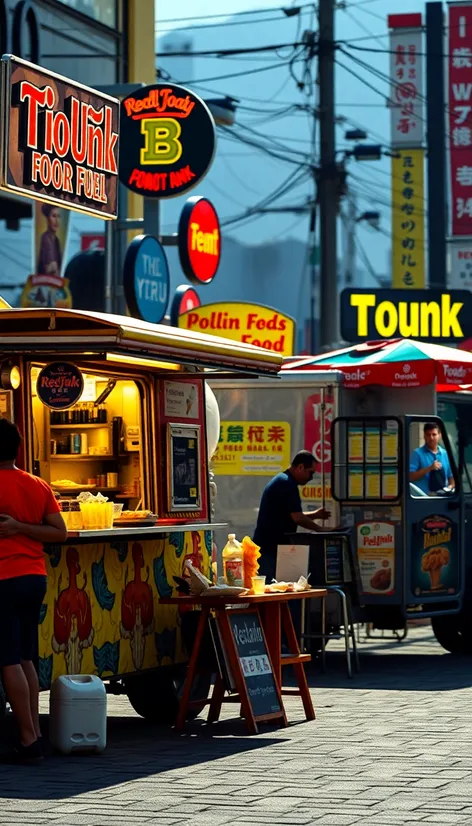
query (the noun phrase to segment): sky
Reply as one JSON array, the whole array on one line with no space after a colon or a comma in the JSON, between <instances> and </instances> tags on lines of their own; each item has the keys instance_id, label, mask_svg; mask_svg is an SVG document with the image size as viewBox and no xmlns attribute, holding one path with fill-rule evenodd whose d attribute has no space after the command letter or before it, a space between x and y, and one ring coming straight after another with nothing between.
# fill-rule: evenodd
<instances>
[{"instance_id":1,"label":"sky","mask_svg":"<svg viewBox=\"0 0 472 826\"><path fill-rule=\"evenodd\" d=\"M386 100L389 90L386 77L389 69L388 41L386 16L390 13L424 11L424 3L417 0L346 0L335 13L335 38L349 43L347 56L338 52L336 70L336 112L340 120L336 134L340 156L348 146L344 138L345 130L358 126L368 130L368 143L382 143L388 150L390 139L390 123ZM298 18L285 18L275 0L224 0L225 16L203 21L204 16L221 14L222 0L174 0L171 6L160 3L157 8L157 36L161 37L176 29L191 37L194 50L233 48L237 46L294 42L297 35ZM229 141L230 134L218 142L216 166L206 181L207 192L225 219L241 214L270 192L290 174L290 167L276 160L267 175L267 165L256 150ZM357 231L358 266L380 274L388 273L390 261L391 219L390 204L390 159L385 157L380 161L360 164L351 159L348 163L350 192L355 199L358 214L374 209L381 214L379 231L360 222ZM292 101L305 101L289 74L283 52L279 56L281 67L241 78L209 81L205 89L193 88L204 97L211 92L234 95L248 108L257 108L256 100L261 99L261 113L273 111ZM236 115L244 130L252 127L272 141L277 140L294 148L290 157L301 159L294 152L311 152L312 126L300 112L265 122L258 113L240 109ZM307 239L308 219L287 213L232 225L227 230L246 243L257 244L280 236ZM247 56L237 59L195 58L188 77L182 77L190 63L180 60L179 66L161 60L165 68L171 67L172 76L192 87L192 81L260 68L263 61L274 62L274 52L267 55ZM233 173L231 192L218 189L223 162ZM312 9L304 7L300 30L317 25ZM296 191L297 204L311 195L312 185L302 181ZM267 24L258 22L265 15L231 16L247 10L267 10ZM174 208L165 206L164 219L170 230L175 220ZM294 200L295 190L275 203L285 205ZM339 223L339 254L343 249L343 224ZM380 49L380 53L360 51L358 47ZM294 0L287 0L285 6L295 5ZM305 0L297 0L296 5L305 5Z\"/></svg>"}]
</instances>

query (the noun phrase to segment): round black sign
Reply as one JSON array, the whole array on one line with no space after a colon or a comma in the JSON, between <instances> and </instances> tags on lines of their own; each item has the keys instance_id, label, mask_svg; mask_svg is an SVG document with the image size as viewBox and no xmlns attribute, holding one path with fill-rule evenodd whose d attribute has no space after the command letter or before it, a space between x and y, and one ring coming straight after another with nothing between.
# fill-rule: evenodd
<instances>
[{"instance_id":1,"label":"round black sign","mask_svg":"<svg viewBox=\"0 0 472 826\"><path fill-rule=\"evenodd\" d=\"M198 184L207 172L213 160L216 140L214 120L206 104L196 95L186 88L170 83L161 83L139 89L124 99L121 104L119 179L130 190L144 197L169 198L182 195Z\"/></svg>"},{"instance_id":2,"label":"round black sign","mask_svg":"<svg viewBox=\"0 0 472 826\"><path fill-rule=\"evenodd\" d=\"M82 394L84 386L83 376L80 371L75 365L64 362L56 362L47 365L41 370L37 378L36 389L38 397L43 404L52 410L65 410L76 404Z\"/></svg>"}]
</instances>

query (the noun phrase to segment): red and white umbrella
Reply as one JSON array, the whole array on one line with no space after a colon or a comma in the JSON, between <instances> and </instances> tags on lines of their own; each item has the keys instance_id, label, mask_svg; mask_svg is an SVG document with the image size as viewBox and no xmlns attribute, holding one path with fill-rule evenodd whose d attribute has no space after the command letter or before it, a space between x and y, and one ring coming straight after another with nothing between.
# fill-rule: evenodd
<instances>
[{"instance_id":1,"label":"red and white umbrella","mask_svg":"<svg viewBox=\"0 0 472 826\"><path fill-rule=\"evenodd\" d=\"M366 342L316 356L293 357L285 361L281 372L293 371L300 372L334 369L341 371L344 375L344 387L357 388L368 385L380 385L393 388L409 388L436 384L438 391L467 389L466 385L472 385L472 353L442 345L426 343L410 339L397 339Z\"/></svg>"}]
</instances>

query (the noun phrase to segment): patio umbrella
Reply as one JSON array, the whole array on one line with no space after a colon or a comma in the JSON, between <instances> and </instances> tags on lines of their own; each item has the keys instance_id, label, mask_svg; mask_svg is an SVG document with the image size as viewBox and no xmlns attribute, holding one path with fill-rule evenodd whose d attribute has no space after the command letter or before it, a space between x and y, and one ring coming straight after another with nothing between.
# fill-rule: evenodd
<instances>
[{"instance_id":1,"label":"patio umbrella","mask_svg":"<svg viewBox=\"0 0 472 826\"><path fill-rule=\"evenodd\" d=\"M437 391L460 390L472 383L472 353L441 345L426 343L410 339L397 339L366 342L317 356L293 357L285 361L281 372L294 371L300 372L333 369L341 371L344 375L344 387L357 388L368 385L381 385L394 388L407 388L424 386L436 383Z\"/></svg>"}]
</instances>

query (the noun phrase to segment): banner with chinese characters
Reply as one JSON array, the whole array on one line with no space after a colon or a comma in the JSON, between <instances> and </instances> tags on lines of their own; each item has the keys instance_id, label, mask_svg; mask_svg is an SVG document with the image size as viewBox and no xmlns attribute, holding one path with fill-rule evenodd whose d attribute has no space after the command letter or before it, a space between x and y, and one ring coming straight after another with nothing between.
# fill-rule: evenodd
<instances>
[{"instance_id":1,"label":"banner with chinese characters","mask_svg":"<svg viewBox=\"0 0 472 826\"><path fill-rule=\"evenodd\" d=\"M391 143L393 147L421 147L424 140L425 128L423 84L424 49L420 14L389 15L388 24L390 31L390 77L392 86L390 96L391 128Z\"/></svg>"},{"instance_id":2,"label":"banner with chinese characters","mask_svg":"<svg viewBox=\"0 0 472 826\"><path fill-rule=\"evenodd\" d=\"M451 236L472 236L472 4L462 3L458 5L449 5L448 75L449 89L448 111L449 115L451 200L452 211L451 222Z\"/></svg>"},{"instance_id":3,"label":"banner with chinese characters","mask_svg":"<svg viewBox=\"0 0 472 826\"><path fill-rule=\"evenodd\" d=\"M212 459L212 469L216 475L275 475L290 466L290 424L282 421L221 421L220 436L217 450Z\"/></svg>"},{"instance_id":4,"label":"banner with chinese characters","mask_svg":"<svg viewBox=\"0 0 472 826\"><path fill-rule=\"evenodd\" d=\"M406 149L395 153L391 164L393 201L392 206L392 286L396 288L425 289L425 246L424 149Z\"/></svg>"}]
</instances>

